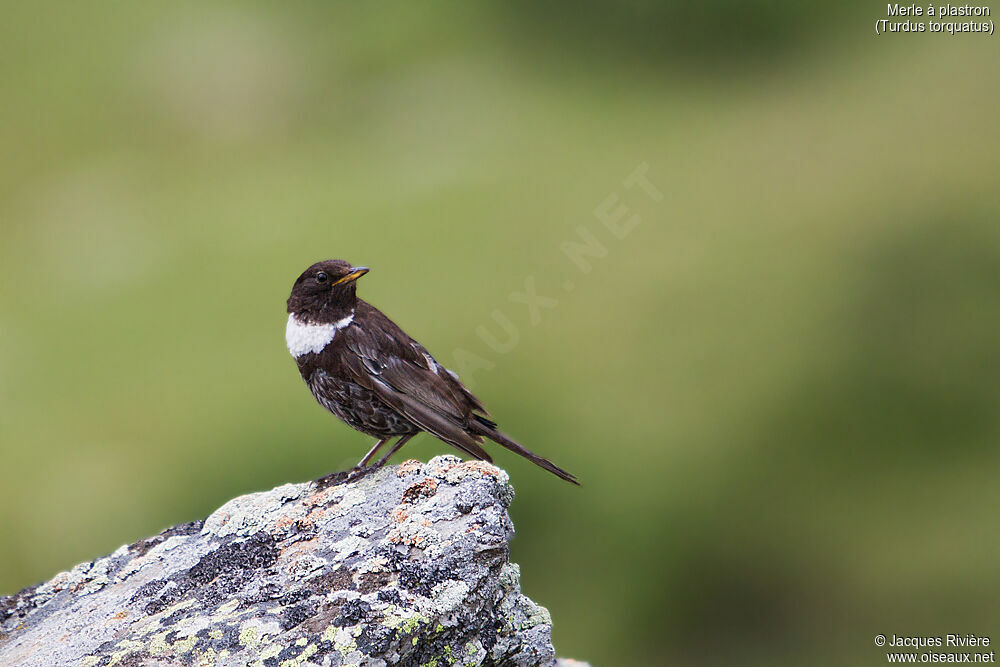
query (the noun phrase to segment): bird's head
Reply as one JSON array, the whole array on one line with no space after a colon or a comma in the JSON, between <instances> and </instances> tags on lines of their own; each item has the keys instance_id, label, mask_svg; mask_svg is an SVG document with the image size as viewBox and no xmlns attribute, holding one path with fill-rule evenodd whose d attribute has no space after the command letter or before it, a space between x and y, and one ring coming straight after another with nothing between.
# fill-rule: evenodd
<instances>
[{"instance_id":1,"label":"bird's head","mask_svg":"<svg viewBox=\"0 0 1000 667\"><path fill-rule=\"evenodd\" d=\"M342 260L325 260L314 264L304 271L295 282L287 302L287 311L296 315L299 320L320 324L336 322L353 313L356 303L356 280L370 270L366 267L353 266Z\"/></svg>"}]
</instances>

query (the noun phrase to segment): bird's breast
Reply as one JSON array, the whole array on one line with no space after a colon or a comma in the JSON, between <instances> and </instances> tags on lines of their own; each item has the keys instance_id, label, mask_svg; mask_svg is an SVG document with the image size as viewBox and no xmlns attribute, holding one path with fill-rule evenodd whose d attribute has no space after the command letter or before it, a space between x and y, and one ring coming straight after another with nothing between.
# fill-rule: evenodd
<instances>
[{"instance_id":1,"label":"bird's breast","mask_svg":"<svg viewBox=\"0 0 1000 667\"><path fill-rule=\"evenodd\" d=\"M310 353L317 354L323 351L333 340L338 332L353 323L354 314L352 313L339 321L331 323L319 324L299 321L293 312L288 318L286 326L286 346L293 357L298 358Z\"/></svg>"}]
</instances>

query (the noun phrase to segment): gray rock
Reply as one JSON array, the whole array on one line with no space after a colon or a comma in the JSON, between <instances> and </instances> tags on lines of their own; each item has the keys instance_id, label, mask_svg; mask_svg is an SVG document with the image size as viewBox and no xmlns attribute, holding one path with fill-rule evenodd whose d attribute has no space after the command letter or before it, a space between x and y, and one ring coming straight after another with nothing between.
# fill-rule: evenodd
<instances>
[{"instance_id":1,"label":"gray rock","mask_svg":"<svg viewBox=\"0 0 1000 667\"><path fill-rule=\"evenodd\" d=\"M355 481L322 488L318 483L291 484L233 499L203 521L178 526L55 576L49 581L0 600L0 665L95 667L109 665L247 665L285 667L312 665L555 665L549 613L519 592L519 567L507 560L513 527L506 510L514 495L505 472L489 464L442 455L425 464L410 460Z\"/></svg>"}]
</instances>

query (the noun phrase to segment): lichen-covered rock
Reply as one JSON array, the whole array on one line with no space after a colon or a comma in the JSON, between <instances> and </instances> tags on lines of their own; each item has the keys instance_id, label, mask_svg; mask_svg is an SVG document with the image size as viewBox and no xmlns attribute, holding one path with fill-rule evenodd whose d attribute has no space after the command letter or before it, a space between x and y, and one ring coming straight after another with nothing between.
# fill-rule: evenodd
<instances>
[{"instance_id":1,"label":"lichen-covered rock","mask_svg":"<svg viewBox=\"0 0 1000 667\"><path fill-rule=\"evenodd\" d=\"M182 525L60 574L49 581L0 600L0 665L95 667L109 665L249 665L283 667L314 665L550 665L555 663L549 613L519 592L519 566L508 562L508 542L514 530L506 511L513 495L506 473L491 465L442 455L425 464L410 460L355 481L322 488L317 483L291 484L234 499L203 521Z\"/></svg>"}]
</instances>

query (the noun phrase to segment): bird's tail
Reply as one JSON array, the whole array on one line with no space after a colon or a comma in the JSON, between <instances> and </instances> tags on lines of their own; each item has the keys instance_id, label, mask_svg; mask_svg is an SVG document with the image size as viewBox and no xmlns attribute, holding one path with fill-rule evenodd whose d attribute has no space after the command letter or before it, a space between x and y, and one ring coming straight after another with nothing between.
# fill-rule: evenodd
<instances>
[{"instance_id":1,"label":"bird's tail","mask_svg":"<svg viewBox=\"0 0 1000 667\"><path fill-rule=\"evenodd\" d=\"M488 419L479 415L474 415L471 424L471 430L476 433L482 435L529 460L542 468L575 485L580 485L575 476L569 473L548 460L528 450L498 430L495 423Z\"/></svg>"}]
</instances>

